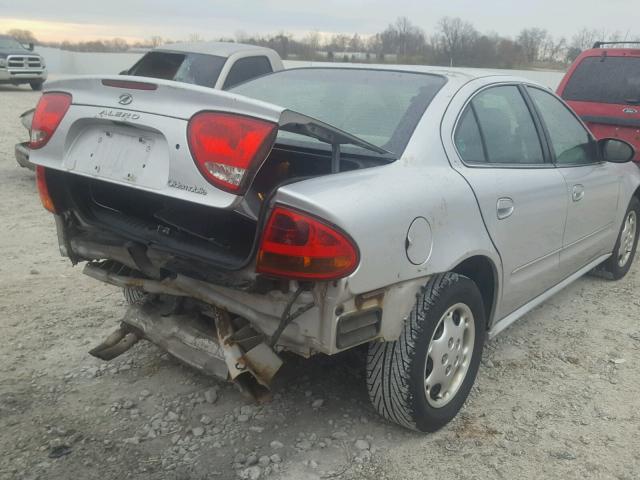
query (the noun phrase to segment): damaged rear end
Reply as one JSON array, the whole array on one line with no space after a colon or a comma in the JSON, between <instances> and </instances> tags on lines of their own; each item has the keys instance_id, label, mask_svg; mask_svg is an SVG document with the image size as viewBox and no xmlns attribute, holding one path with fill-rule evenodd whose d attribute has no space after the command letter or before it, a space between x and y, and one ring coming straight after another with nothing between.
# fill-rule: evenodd
<instances>
[{"instance_id":1,"label":"damaged rear end","mask_svg":"<svg viewBox=\"0 0 640 480\"><path fill-rule=\"evenodd\" d=\"M317 352L332 353L373 339L380 334L381 300L377 293L358 298L348 292L345 279L355 271L360 261L358 246L345 230L292 204L280 204L276 193L281 186L323 175L383 165L395 157L384 149L306 115L235 94L159 80L145 81L122 77L80 78L50 83L34 114L30 147L42 204L55 215L61 252L74 263L85 262L84 272L91 277L135 293L138 303L130 306L117 331L91 352L106 361L124 352L140 339L148 339L186 363L206 373L236 380L255 396L261 396L282 363L276 352L286 349L307 357Z\"/></svg>"}]
</instances>

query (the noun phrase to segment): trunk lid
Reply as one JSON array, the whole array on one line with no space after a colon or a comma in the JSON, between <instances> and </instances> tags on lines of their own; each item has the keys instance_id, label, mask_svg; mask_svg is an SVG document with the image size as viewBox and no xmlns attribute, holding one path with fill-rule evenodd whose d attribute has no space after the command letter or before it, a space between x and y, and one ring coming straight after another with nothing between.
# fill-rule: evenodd
<instances>
[{"instance_id":1,"label":"trunk lid","mask_svg":"<svg viewBox=\"0 0 640 480\"><path fill-rule=\"evenodd\" d=\"M312 137L333 145L339 156L339 145L352 144L379 154L388 154L384 150L327 124L299 113L257 100L218 90L170 81L124 76L73 78L47 83L47 91L67 92L73 96L72 104L52 138L44 148L32 152L32 162L56 170L68 172L217 208L229 209L237 205L243 197L216 188L203 177L194 163L187 141L187 125L190 118L199 111L220 111L262 119L278 125L278 129Z\"/></svg>"}]
</instances>

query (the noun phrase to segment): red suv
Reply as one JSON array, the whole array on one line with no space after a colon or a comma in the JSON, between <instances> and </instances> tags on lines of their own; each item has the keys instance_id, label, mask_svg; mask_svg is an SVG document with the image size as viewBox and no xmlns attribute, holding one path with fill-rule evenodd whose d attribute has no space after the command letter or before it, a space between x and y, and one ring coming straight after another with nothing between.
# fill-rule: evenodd
<instances>
[{"instance_id":1,"label":"red suv","mask_svg":"<svg viewBox=\"0 0 640 480\"><path fill-rule=\"evenodd\" d=\"M627 45L636 44L640 46L640 42L596 42L592 49L582 52L576 59L564 77L556 92L569 104L588 126L597 138L613 137L625 140L633 145L637 151L633 161L640 162L640 48L602 48L607 45L623 44Z\"/></svg>"}]
</instances>

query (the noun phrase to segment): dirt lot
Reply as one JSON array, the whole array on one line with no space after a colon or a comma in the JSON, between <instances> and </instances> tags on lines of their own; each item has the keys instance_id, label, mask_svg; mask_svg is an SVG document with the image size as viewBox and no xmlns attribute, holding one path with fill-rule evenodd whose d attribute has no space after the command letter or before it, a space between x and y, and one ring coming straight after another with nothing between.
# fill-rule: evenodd
<instances>
[{"instance_id":1,"label":"dirt lot","mask_svg":"<svg viewBox=\"0 0 640 480\"><path fill-rule=\"evenodd\" d=\"M35 104L38 95L25 88L0 87L0 252L0 339L0 479L223 479L246 478L301 479L438 479L588 478L629 480L640 478L640 299L640 263L619 283L589 277L580 280L487 344L476 387L461 414L449 427L433 435L415 435L380 419L372 410L365 391L361 358L358 354L288 363L271 403L257 407L246 400L232 387L190 371L149 344L138 344L130 352L106 365L86 353L114 328L125 308L120 291L87 278L58 254L53 218L40 207L32 172L16 167L12 145L26 136L17 115Z\"/></svg>"}]
</instances>

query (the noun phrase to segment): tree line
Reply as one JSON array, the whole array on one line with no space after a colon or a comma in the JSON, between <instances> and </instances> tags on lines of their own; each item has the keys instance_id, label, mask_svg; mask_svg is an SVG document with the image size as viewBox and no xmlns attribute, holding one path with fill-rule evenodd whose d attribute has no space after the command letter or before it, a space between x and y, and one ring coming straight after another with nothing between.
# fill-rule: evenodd
<instances>
[{"instance_id":1,"label":"tree line","mask_svg":"<svg viewBox=\"0 0 640 480\"><path fill-rule=\"evenodd\" d=\"M420 64L464 67L523 68L561 68L572 62L581 51L591 47L597 40L616 41L632 40L618 33L584 28L575 33L571 38L553 36L547 30L535 27L523 29L514 39L494 33L481 33L469 22L457 17L443 17L437 24L435 31L429 35L406 17L399 17L384 30L373 35L347 34L340 33L325 37L317 32L311 32L303 38L296 38L286 33L258 36L239 33L233 38L217 38L216 40L235 41L274 48L284 59L313 60L324 60L356 62ZM24 43L33 43L75 51L98 52L124 52L134 48L151 48L174 41L156 35L142 42L130 43L120 38L80 42L38 42L33 33L27 30L12 30L8 33ZM192 34L187 40L193 42L206 40L198 34Z\"/></svg>"}]
</instances>

